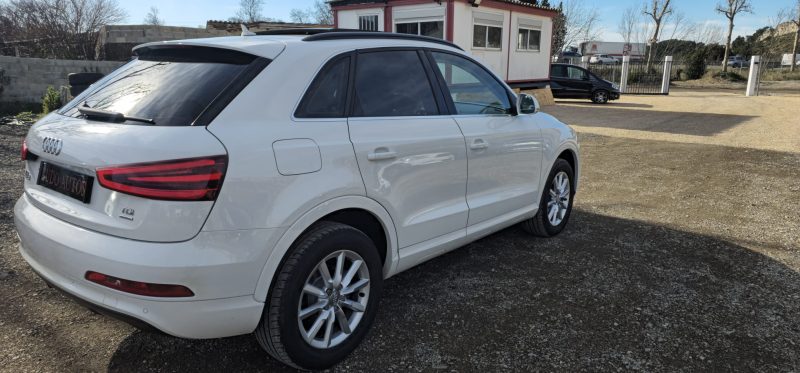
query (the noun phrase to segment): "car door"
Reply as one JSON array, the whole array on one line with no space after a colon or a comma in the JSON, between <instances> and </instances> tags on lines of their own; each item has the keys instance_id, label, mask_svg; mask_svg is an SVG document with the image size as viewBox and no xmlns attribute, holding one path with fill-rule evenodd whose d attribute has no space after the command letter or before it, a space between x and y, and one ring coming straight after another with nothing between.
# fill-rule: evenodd
<instances>
[{"instance_id":1,"label":"car door","mask_svg":"<svg viewBox=\"0 0 800 373\"><path fill-rule=\"evenodd\" d=\"M567 66L563 65L552 65L550 74L551 84L551 92L555 98L566 98L570 97L570 93L568 87L568 83L566 80L568 79L567 70Z\"/></svg>"},{"instance_id":2,"label":"car door","mask_svg":"<svg viewBox=\"0 0 800 373\"><path fill-rule=\"evenodd\" d=\"M534 115L515 115L513 95L508 88L479 64L460 55L444 52L432 51L428 54L436 67L437 76L456 120L466 140L468 164L467 201L469 208L468 227L497 218L512 218L515 214L535 207L538 199L542 157L542 137Z\"/></svg>"},{"instance_id":3,"label":"car door","mask_svg":"<svg viewBox=\"0 0 800 373\"><path fill-rule=\"evenodd\" d=\"M591 96L592 88L593 86L587 71L579 67L573 66L566 66L566 77L563 81L568 96L575 98L585 98Z\"/></svg>"},{"instance_id":4,"label":"car door","mask_svg":"<svg viewBox=\"0 0 800 373\"><path fill-rule=\"evenodd\" d=\"M399 246L403 248L447 234L465 230L469 208L466 203L467 163L465 141L457 124L447 113L443 97L430 81L432 72L421 51L410 49L384 49L361 51L357 54L351 114L348 122L350 134L368 197L375 199L387 209L393 220L397 231Z\"/></svg>"}]
</instances>

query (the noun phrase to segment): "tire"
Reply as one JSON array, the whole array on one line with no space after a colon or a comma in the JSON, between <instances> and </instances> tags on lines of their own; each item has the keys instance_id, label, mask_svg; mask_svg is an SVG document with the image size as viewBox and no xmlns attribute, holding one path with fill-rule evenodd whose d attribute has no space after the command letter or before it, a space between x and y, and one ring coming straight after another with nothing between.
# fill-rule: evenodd
<instances>
[{"instance_id":1,"label":"tire","mask_svg":"<svg viewBox=\"0 0 800 373\"><path fill-rule=\"evenodd\" d=\"M560 233L566 226L570 217L574 199L575 192L574 187L574 171L568 162L563 159L557 159L552 168L549 175L542 194L538 211L534 217L522 222L522 226L525 231L533 235L541 237L551 237ZM554 179L563 172L568 182L567 198L565 210L557 224L553 224L548 215L550 202L554 199L550 192L554 185Z\"/></svg>"},{"instance_id":2,"label":"tire","mask_svg":"<svg viewBox=\"0 0 800 373\"><path fill-rule=\"evenodd\" d=\"M327 368L341 361L356 348L367 333L374 320L382 290L382 263L374 242L362 232L345 224L323 221L312 227L294 243L275 278L260 322L254 334L263 349L274 358L294 368L317 370ZM368 273L368 285L358 288L350 296L343 293L349 289L345 283L349 269L355 262L354 258L361 258L362 262L355 276L351 276L350 285L361 283ZM329 290L320 284L333 284L340 252L346 254L341 272L339 290ZM304 289L312 281L318 281L317 290L322 290L326 300L316 292L312 295ZM359 319L352 324L358 312L348 307L347 302L358 303L364 309ZM323 320L310 342L302 335L301 329L310 332L319 321ZM325 263L332 282L326 283L320 269L320 263ZM349 326L351 333L346 334L339 317L340 310ZM305 318L300 320L300 309L318 309ZM326 334L330 336L327 347L313 346L312 342L325 344ZM310 307L304 305L309 298L316 299ZM328 302L324 307L315 307L321 302ZM315 336L321 337L322 341L315 340ZM332 321L327 317L333 312ZM329 264L333 262L333 271ZM332 331L326 333L326 327Z\"/></svg>"},{"instance_id":3,"label":"tire","mask_svg":"<svg viewBox=\"0 0 800 373\"><path fill-rule=\"evenodd\" d=\"M597 104L604 104L608 103L610 95L608 91L604 90L597 90L592 93L591 101Z\"/></svg>"}]
</instances>

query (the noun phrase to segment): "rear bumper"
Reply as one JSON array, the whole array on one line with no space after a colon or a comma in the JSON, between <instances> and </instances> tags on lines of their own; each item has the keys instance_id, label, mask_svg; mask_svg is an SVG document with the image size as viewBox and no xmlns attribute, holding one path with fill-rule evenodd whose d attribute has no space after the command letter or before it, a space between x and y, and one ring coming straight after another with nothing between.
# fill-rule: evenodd
<instances>
[{"instance_id":1,"label":"rear bumper","mask_svg":"<svg viewBox=\"0 0 800 373\"><path fill-rule=\"evenodd\" d=\"M24 258L45 281L100 312L116 317L140 327L150 326L171 335L188 338L215 338L251 333L260 320L264 304L253 299L255 287L275 236L280 232L265 230L202 232L191 240L177 243L157 243L129 240L83 229L53 217L33 206L24 195L15 205L15 222L20 239L20 252ZM196 295L189 298L154 298L125 293L92 283L84 279L85 272L90 270L130 280L154 283L177 284L189 287Z\"/></svg>"}]
</instances>

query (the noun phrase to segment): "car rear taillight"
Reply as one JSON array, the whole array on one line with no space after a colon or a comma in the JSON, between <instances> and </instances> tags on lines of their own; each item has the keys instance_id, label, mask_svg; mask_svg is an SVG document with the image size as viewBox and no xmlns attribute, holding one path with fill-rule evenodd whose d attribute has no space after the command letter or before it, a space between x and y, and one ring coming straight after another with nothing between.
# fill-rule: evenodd
<instances>
[{"instance_id":1,"label":"car rear taillight","mask_svg":"<svg viewBox=\"0 0 800 373\"><path fill-rule=\"evenodd\" d=\"M146 296L157 297L190 297L195 295L188 287L180 285L158 284L147 283L122 279L96 272L88 271L85 275L85 279L94 283L123 292Z\"/></svg>"},{"instance_id":2,"label":"car rear taillight","mask_svg":"<svg viewBox=\"0 0 800 373\"><path fill-rule=\"evenodd\" d=\"M23 140L21 147L21 160L25 161L28 157L28 149L27 145L26 140Z\"/></svg>"},{"instance_id":3,"label":"car rear taillight","mask_svg":"<svg viewBox=\"0 0 800 373\"><path fill-rule=\"evenodd\" d=\"M227 156L219 156L168 161L151 163L118 166L96 169L99 184L106 188L128 194L154 199L188 201L204 201L216 199L223 180L227 164Z\"/></svg>"}]
</instances>

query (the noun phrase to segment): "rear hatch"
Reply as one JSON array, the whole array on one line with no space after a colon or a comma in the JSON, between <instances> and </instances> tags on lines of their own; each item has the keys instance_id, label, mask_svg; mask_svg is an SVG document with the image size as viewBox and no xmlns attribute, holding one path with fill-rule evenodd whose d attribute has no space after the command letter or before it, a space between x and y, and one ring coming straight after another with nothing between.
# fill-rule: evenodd
<instances>
[{"instance_id":1,"label":"rear hatch","mask_svg":"<svg viewBox=\"0 0 800 373\"><path fill-rule=\"evenodd\" d=\"M81 227L116 236L145 241L170 242L188 240L200 231L212 208L223 182L227 164L226 149L205 127L269 61L246 53L209 47L178 45L163 45L138 50L138 57L95 84L58 112L45 117L31 128L23 146L23 156L26 160L25 193L34 205L53 216Z\"/></svg>"}]
</instances>

